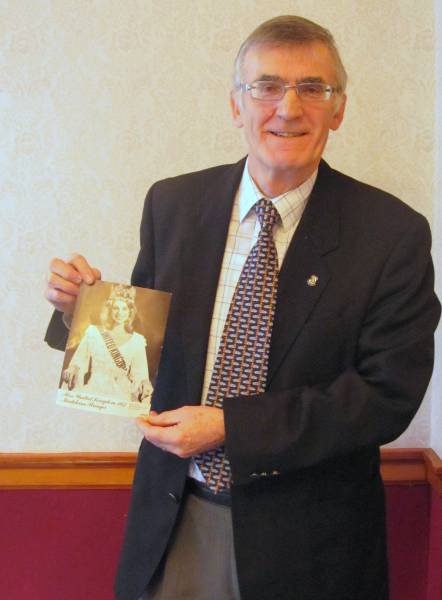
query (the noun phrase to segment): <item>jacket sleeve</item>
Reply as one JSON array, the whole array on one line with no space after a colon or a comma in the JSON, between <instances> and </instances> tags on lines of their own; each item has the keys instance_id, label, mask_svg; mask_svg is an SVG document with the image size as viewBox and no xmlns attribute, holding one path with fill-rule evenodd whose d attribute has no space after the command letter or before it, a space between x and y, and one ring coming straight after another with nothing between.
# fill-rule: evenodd
<instances>
[{"instance_id":1,"label":"jacket sleeve","mask_svg":"<svg viewBox=\"0 0 442 600\"><path fill-rule=\"evenodd\" d=\"M358 342L353 364L340 373L331 381L323 381L318 373L318 384L277 391L270 391L254 396L225 399L226 448L231 464L233 481L238 484L245 484L258 477L265 477L304 468L341 455L352 453L369 446L377 446L392 441L406 429L419 407L430 379L433 365L433 334L440 316L440 305L434 293L433 269L430 252L431 237L428 225L424 219L418 219L407 235L400 238L389 254L362 323L358 323ZM330 352L334 344L324 341L324 352Z\"/></svg>"},{"instance_id":2,"label":"jacket sleeve","mask_svg":"<svg viewBox=\"0 0 442 600\"><path fill-rule=\"evenodd\" d=\"M132 272L131 281L132 285L143 287L154 288L155 284L154 269L155 263L154 240L152 209L152 205L155 185L150 188L145 201L140 228L140 249L135 266Z\"/></svg>"},{"instance_id":3,"label":"jacket sleeve","mask_svg":"<svg viewBox=\"0 0 442 600\"><path fill-rule=\"evenodd\" d=\"M57 310L55 310L52 315L51 319L48 326L44 340L51 347L63 351L65 350L69 332L62 319L63 313Z\"/></svg>"}]
</instances>

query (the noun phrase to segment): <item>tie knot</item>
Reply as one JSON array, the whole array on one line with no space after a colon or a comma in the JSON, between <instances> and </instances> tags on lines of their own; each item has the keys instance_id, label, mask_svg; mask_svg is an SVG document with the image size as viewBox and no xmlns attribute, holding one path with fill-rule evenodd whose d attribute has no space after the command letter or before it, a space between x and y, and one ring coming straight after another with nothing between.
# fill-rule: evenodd
<instances>
[{"instance_id":1,"label":"tie knot","mask_svg":"<svg viewBox=\"0 0 442 600\"><path fill-rule=\"evenodd\" d=\"M261 230L270 231L275 224L280 221L280 216L276 208L270 200L265 198L261 198L255 205L255 209L259 223L260 221Z\"/></svg>"}]
</instances>

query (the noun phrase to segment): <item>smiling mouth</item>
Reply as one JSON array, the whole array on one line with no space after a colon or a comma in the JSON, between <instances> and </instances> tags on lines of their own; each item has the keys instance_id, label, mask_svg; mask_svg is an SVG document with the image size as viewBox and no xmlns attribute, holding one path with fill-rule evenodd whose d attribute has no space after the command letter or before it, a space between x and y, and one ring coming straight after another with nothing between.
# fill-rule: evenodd
<instances>
[{"instance_id":1,"label":"smiling mouth","mask_svg":"<svg viewBox=\"0 0 442 600\"><path fill-rule=\"evenodd\" d=\"M268 132L275 136L283 138L293 138L300 137L306 135L306 133L304 132L285 132L272 131Z\"/></svg>"}]
</instances>

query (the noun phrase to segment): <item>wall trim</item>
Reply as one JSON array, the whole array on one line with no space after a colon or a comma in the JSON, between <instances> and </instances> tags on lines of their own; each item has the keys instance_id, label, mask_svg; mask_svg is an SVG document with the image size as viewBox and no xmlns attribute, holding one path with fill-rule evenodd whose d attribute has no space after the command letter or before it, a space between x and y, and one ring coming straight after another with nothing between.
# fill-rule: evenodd
<instances>
[{"instance_id":1,"label":"wall trim","mask_svg":"<svg viewBox=\"0 0 442 600\"><path fill-rule=\"evenodd\" d=\"M0 453L0 489L85 489L123 489L131 487L136 457L136 453L80 453Z\"/></svg>"},{"instance_id":2,"label":"wall trim","mask_svg":"<svg viewBox=\"0 0 442 600\"><path fill-rule=\"evenodd\" d=\"M131 487L136 458L136 453L0 453L0 489L127 489ZM442 498L442 459L430 448L382 448L381 453L381 472L386 485L430 485Z\"/></svg>"}]
</instances>

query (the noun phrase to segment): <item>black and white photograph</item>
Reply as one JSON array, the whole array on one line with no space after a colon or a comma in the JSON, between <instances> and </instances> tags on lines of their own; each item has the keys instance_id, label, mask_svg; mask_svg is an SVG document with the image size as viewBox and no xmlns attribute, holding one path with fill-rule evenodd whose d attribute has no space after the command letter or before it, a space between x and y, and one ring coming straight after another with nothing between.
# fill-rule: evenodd
<instances>
[{"instance_id":1,"label":"black and white photograph","mask_svg":"<svg viewBox=\"0 0 442 600\"><path fill-rule=\"evenodd\" d=\"M149 414L151 397L162 346L171 294L124 284L98 281L92 286L82 286L70 329L57 397L57 404L90 411L131 417Z\"/></svg>"}]
</instances>

